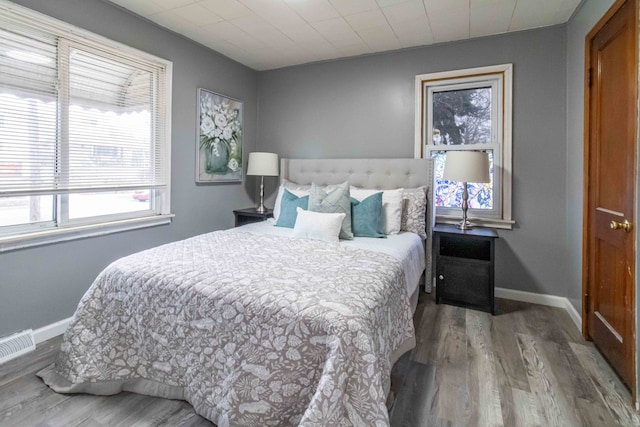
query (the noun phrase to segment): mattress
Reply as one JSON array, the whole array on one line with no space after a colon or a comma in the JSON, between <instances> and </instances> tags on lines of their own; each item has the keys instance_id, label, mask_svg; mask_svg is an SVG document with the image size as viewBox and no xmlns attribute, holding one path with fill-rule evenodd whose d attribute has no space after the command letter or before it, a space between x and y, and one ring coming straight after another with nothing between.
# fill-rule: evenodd
<instances>
[{"instance_id":1,"label":"mattress","mask_svg":"<svg viewBox=\"0 0 640 427\"><path fill-rule=\"evenodd\" d=\"M385 238L356 237L352 240L340 240L340 245L344 247L362 249L390 255L399 261L404 272L406 289L410 298L415 292L425 268L425 246L421 238L413 232L401 232L396 235L390 235ZM275 226L275 221L272 217L266 221L253 223L232 229L234 231L251 232L249 233L292 237L293 229Z\"/></svg>"}]
</instances>

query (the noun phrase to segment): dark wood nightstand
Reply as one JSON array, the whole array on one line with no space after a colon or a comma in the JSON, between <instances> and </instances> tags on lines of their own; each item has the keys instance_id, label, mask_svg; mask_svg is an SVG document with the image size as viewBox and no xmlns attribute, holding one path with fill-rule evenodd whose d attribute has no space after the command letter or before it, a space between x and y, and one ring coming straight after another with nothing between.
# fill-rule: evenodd
<instances>
[{"instance_id":1,"label":"dark wood nightstand","mask_svg":"<svg viewBox=\"0 0 640 427\"><path fill-rule=\"evenodd\" d=\"M444 303L494 313L494 274L495 240L499 237L496 230L487 228L474 228L470 230L461 230L452 225L445 225L439 224L434 227L434 269L436 277L436 303Z\"/></svg>"},{"instance_id":2,"label":"dark wood nightstand","mask_svg":"<svg viewBox=\"0 0 640 427\"><path fill-rule=\"evenodd\" d=\"M233 211L235 218L235 227L237 227L251 223L264 221L269 218L273 217L273 209L268 209L263 213L256 212L256 208L247 208L245 209L239 209Z\"/></svg>"}]
</instances>

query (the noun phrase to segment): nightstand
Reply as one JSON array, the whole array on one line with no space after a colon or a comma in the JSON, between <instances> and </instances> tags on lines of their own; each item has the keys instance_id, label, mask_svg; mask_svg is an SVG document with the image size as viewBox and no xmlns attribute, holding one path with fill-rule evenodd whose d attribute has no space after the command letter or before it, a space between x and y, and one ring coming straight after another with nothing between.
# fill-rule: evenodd
<instances>
[{"instance_id":1,"label":"nightstand","mask_svg":"<svg viewBox=\"0 0 640 427\"><path fill-rule=\"evenodd\" d=\"M444 303L494 313L494 278L495 240L499 237L495 229L483 228L475 228L468 230L461 230L452 225L439 225L434 226L434 269L436 277L436 303Z\"/></svg>"},{"instance_id":2,"label":"nightstand","mask_svg":"<svg viewBox=\"0 0 640 427\"><path fill-rule=\"evenodd\" d=\"M269 218L273 217L273 209L268 209L263 213L256 212L256 208L247 208L245 209L239 209L233 211L235 218L235 227L237 227L251 223L264 221Z\"/></svg>"}]
</instances>

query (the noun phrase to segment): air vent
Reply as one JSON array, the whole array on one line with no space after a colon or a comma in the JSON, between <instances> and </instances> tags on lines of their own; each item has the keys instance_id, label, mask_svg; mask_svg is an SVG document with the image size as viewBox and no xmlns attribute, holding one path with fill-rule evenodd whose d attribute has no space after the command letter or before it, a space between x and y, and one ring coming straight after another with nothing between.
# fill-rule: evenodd
<instances>
[{"instance_id":1,"label":"air vent","mask_svg":"<svg viewBox=\"0 0 640 427\"><path fill-rule=\"evenodd\" d=\"M31 329L0 339L0 364L27 353L36 349L33 331Z\"/></svg>"}]
</instances>

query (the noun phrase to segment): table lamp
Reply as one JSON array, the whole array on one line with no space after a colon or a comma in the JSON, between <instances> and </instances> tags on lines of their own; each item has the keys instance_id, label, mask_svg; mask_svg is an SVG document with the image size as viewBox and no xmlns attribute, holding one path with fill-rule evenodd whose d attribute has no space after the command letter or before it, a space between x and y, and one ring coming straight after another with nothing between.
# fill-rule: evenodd
<instances>
[{"instance_id":1,"label":"table lamp","mask_svg":"<svg viewBox=\"0 0 640 427\"><path fill-rule=\"evenodd\" d=\"M465 230L472 228L472 224L467 221L468 199L468 182L475 183L490 183L489 159L487 152L473 151L468 151L447 151L443 176L444 180L463 182L463 190L461 206L463 213L462 221L456 227Z\"/></svg>"},{"instance_id":2,"label":"table lamp","mask_svg":"<svg viewBox=\"0 0 640 427\"><path fill-rule=\"evenodd\" d=\"M260 213L264 213L267 210L264 205L264 176L279 176L278 161L278 155L274 153L260 152L253 152L249 154L247 175L261 176L260 187L260 204L255 210Z\"/></svg>"}]
</instances>

